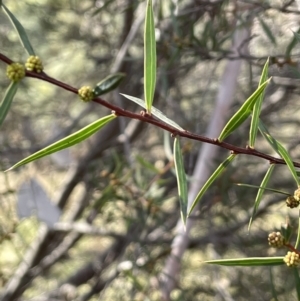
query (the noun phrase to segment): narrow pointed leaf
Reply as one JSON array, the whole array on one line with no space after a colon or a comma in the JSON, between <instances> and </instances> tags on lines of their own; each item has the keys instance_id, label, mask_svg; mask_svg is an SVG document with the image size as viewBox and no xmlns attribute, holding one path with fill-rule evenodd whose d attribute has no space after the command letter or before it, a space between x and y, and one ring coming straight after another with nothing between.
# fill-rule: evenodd
<instances>
[{"instance_id":1,"label":"narrow pointed leaf","mask_svg":"<svg viewBox=\"0 0 300 301\"><path fill-rule=\"evenodd\" d=\"M270 279L271 286L272 296L274 301L279 301L278 298L276 291L274 279L272 271L272 269L273 268L269 267Z\"/></svg>"},{"instance_id":2,"label":"narrow pointed leaf","mask_svg":"<svg viewBox=\"0 0 300 301\"><path fill-rule=\"evenodd\" d=\"M166 157L170 162L173 158L171 143L171 140L170 142L171 138L170 133L166 131L164 131L164 152L166 156Z\"/></svg>"},{"instance_id":3,"label":"narrow pointed leaf","mask_svg":"<svg viewBox=\"0 0 300 301\"><path fill-rule=\"evenodd\" d=\"M262 28L269 39L276 47L277 42L276 44L276 39L269 27L264 21L262 18L258 18L259 21Z\"/></svg>"},{"instance_id":4,"label":"narrow pointed leaf","mask_svg":"<svg viewBox=\"0 0 300 301\"><path fill-rule=\"evenodd\" d=\"M298 32L294 32L294 35L287 47L285 55L286 57L290 57L291 53L293 49L297 44L299 41L297 35L298 34L300 33L300 28L296 31Z\"/></svg>"},{"instance_id":5,"label":"narrow pointed leaf","mask_svg":"<svg viewBox=\"0 0 300 301\"><path fill-rule=\"evenodd\" d=\"M282 265L284 264L283 257L253 257L251 258L247 258L227 259L213 260L209 261L205 261L204 263L211 264L227 266L269 266Z\"/></svg>"},{"instance_id":6,"label":"narrow pointed leaf","mask_svg":"<svg viewBox=\"0 0 300 301\"><path fill-rule=\"evenodd\" d=\"M259 115L260 115L263 98L264 98L265 90L264 90L259 97L255 104L253 108L253 112L252 117L250 129L249 140L249 146L254 149L255 141L257 134L259 119ZM259 84L259 86L262 85L267 79L268 75L269 57L265 64L262 72Z\"/></svg>"},{"instance_id":7,"label":"narrow pointed leaf","mask_svg":"<svg viewBox=\"0 0 300 301\"><path fill-rule=\"evenodd\" d=\"M295 285L297 294L297 300L300 301L300 281L298 268L293 268L294 277L295 281Z\"/></svg>"},{"instance_id":8,"label":"narrow pointed leaf","mask_svg":"<svg viewBox=\"0 0 300 301\"><path fill-rule=\"evenodd\" d=\"M192 212L193 210L199 202L202 197L207 190L211 185L218 177L224 170L229 164L236 156L235 154L231 154L227 159L222 162L211 176L206 182L201 189L193 202L189 210L188 215L189 216Z\"/></svg>"},{"instance_id":9,"label":"narrow pointed leaf","mask_svg":"<svg viewBox=\"0 0 300 301\"><path fill-rule=\"evenodd\" d=\"M280 232L283 236L286 242L289 242L295 229L294 228L288 221L286 223L281 225Z\"/></svg>"},{"instance_id":10,"label":"narrow pointed leaf","mask_svg":"<svg viewBox=\"0 0 300 301\"><path fill-rule=\"evenodd\" d=\"M144 38L144 91L146 107L146 111L151 115L151 109L153 101L154 94L156 81L156 48L155 31L153 11L152 0L148 0L147 2L146 17L145 21Z\"/></svg>"},{"instance_id":11,"label":"narrow pointed leaf","mask_svg":"<svg viewBox=\"0 0 300 301\"><path fill-rule=\"evenodd\" d=\"M152 107L152 114L159 119L169 125L179 130L184 131L184 129L178 125L178 124L167 117L161 111L154 107ZM122 95L128 99L134 102L142 107L146 109L146 106L143 100L140 99L135 97L120 93Z\"/></svg>"},{"instance_id":12,"label":"narrow pointed leaf","mask_svg":"<svg viewBox=\"0 0 300 301\"><path fill-rule=\"evenodd\" d=\"M266 87L270 80L271 79L269 79L257 88L257 89L245 102L242 106L232 117L225 126L220 135L218 139L220 141L222 141L243 123L248 117L251 113L255 104L255 103Z\"/></svg>"},{"instance_id":13,"label":"narrow pointed leaf","mask_svg":"<svg viewBox=\"0 0 300 301\"><path fill-rule=\"evenodd\" d=\"M186 175L184 167L182 154L178 137L177 136L174 140L174 160L176 173L178 189L180 203L181 213L181 217L184 225L186 224L187 212L188 197L188 193Z\"/></svg>"},{"instance_id":14,"label":"narrow pointed leaf","mask_svg":"<svg viewBox=\"0 0 300 301\"><path fill-rule=\"evenodd\" d=\"M17 91L18 87L18 82L11 82L11 83L5 93L4 97L0 106L0 126L1 126L6 117L12 103L14 97Z\"/></svg>"},{"instance_id":15,"label":"narrow pointed leaf","mask_svg":"<svg viewBox=\"0 0 300 301\"><path fill-rule=\"evenodd\" d=\"M294 32L293 31L294 36L298 43L300 42L300 35L298 30L298 33Z\"/></svg>"},{"instance_id":16,"label":"narrow pointed leaf","mask_svg":"<svg viewBox=\"0 0 300 301\"><path fill-rule=\"evenodd\" d=\"M259 186L247 184L239 183L238 183L235 185L241 186L253 188L257 189L261 189L267 191L273 192L285 195L285 196L289 196L292 194L279 190L270 188Z\"/></svg>"},{"instance_id":17,"label":"narrow pointed leaf","mask_svg":"<svg viewBox=\"0 0 300 301\"><path fill-rule=\"evenodd\" d=\"M277 154L279 154L286 163L289 169L297 184L297 186L300 186L300 182L298 177L294 166L292 160L287 151L276 139L272 137L265 126L260 119L259 124L259 129L262 134Z\"/></svg>"},{"instance_id":18,"label":"narrow pointed leaf","mask_svg":"<svg viewBox=\"0 0 300 301\"><path fill-rule=\"evenodd\" d=\"M271 164L263 179L261 183L261 188L259 188L254 204L253 209L252 215L250 219L248 227L248 231L250 231L251 225L258 208L262 198L264 191L265 190L270 178L275 166L275 164Z\"/></svg>"},{"instance_id":19,"label":"narrow pointed leaf","mask_svg":"<svg viewBox=\"0 0 300 301\"><path fill-rule=\"evenodd\" d=\"M125 75L124 73L116 73L108 76L98 83L94 89L93 92L95 96L99 96L104 94L110 91L115 89L121 82L124 79Z\"/></svg>"},{"instance_id":20,"label":"narrow pointed leaf","mask_svg":"<svg viewBox=\"0 0 300 301\"><path fill-rule=\"evenodd\" d=\"M25 48L29 55L35 55L34 51L29 40L25 30L21 24L17 19L2 2L1 6L4 11L12 23L18 33L20 40L24 48Z\"/></svg>"},{"instance_id":21,"label":"narrow pointed leaf","mask_svg":"<svg viewBox=\"0 0 300 301\"><path fill-rule=\"evenodd\" d=\"M80 130L54 143L35 153L20 161L10 168L8 171L36 160L61 150L72 146L86 139L96 132L109 122L117 117L115 116L117 115L111 114L100 119L94 122Z\"/></svg>"}]
</instances>

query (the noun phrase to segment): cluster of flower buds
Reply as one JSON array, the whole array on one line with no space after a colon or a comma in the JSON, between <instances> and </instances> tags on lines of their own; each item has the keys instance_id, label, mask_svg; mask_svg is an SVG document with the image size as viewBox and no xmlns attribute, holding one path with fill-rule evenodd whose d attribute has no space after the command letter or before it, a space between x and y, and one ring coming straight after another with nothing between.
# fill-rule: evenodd
<instances>
[{"instance_id":1,"label":"cluster of flower buds","mask_svg":"<svg viewBox=\"0 0 300 301\"><path fill-rule=\"evenodd\" d=\"M289 196L286 200L286 205L290 208L295 208L299 206L299 201L294 197L296 196Z\"/></svg>"},{"instance_id":2,"label":"cluster of flower buds","mask_svg":"<svg viewBox=\"0 0 300 301\"><path fill-rule=\"evenodd\" d=\"M7 66L6 74L9 79L14 82L20 81L25 75L25 70L24 65L23 65L19 63L13 63Z\"/></svg>"},{"instance_id":3,"label":"cluster of flower buds","mask_svg":"<svg viewBox=\"0 0 300 301\"><path fill-rule=\"evenodd\" d=\"M291 251L290 250L284 258L284 261L288 267L297 267L300 263L300 256L297 252ZM289 196L286 200L286 205L291 208L294 208L299 206L300 202L300 186L296 191L295 189L294 195ZM269 239L269 245L270 243L270 238ZM268 236L271 237L270 236L272 233Z\"/></svg>"},{"instance_id":4,"label":"cluster of flower buds","mask_svg":"<svg viewBox=\"0 0 300 301\"><path fill-rule=\"evenodd\" d=\"M30 71L34 71L39 73L43 71L43 67L41 59L37 56L30 56L27 60L24 68L24 65L20 63L11 63L11 64L7 66L7 70L6 72L7 76L11 81L16 82L20 81L21 79L25 77L25 68Z\"/></svg>"},{"instance_id":5,"label":"cluster of flower buds","mask_svg":"<svg viewBox=\"0 0 300 301\"><path fill-rule=\"evenodd\" d=\"M94 94L92 88L88 86L84 86L82 87L78 90L78 94L81 99L85 102L89 102L90 101L94 98Z\"/></svg>"},{"instance_id":6,"label":"cluster of flower buds","mask_svg":"<svg viewBox=\"0 0 300 301\"><path fill-rule=\"evenodd\" d=\"M25 64L26 69L30 71L35 71L35 72L39 73L43 71L43 65L41 59L37 56L30 56L27 60Z\"/></svg>"},{"instance_id":7,"label":"cluster of flower buds","mask_svg":"<svg viewBox=\"0 0 300 301\"><path fill-rule=\"evenodd\" d=\"M279 232L273 232L268 235L268 241L270 246L277 248L279 248L283 246L285 242L285 240L281 233Z\"/></svg>"},{"instance_id":8,"label":"cluster of flower buds","mask_svg":"<svg viewBox=\"0 0 300 301\"><path fill-rule=\"evenodd\" d=\"M284 261L288 267L295 267L299 265L300 263L300 257L298 253L289 251L286 256L285 256L283 260L284 260Z\"/></svg>"},{"instance_id":9,"label":"cluster of flower buds","mask_svg":"<svg viewBox=\"0 0 300 301\"><path fill-rule=\"evenodd\" d=\"M298 190L295 190L294 194L294 198L299 202L300 202L300 188L296 189Z\"/></svg>"},{"instance_id":10,"label":"cluster of flower buds","mask_svg":"<svg viewBox=\"0 0 300 301\"><path fill-rule=\"evenodd\" d=\"M300 189L299 187L296 191L295 189L294 195L289 196L286 200L286 205L291 208L295 208L299 206L300 202Z\"/></svg>"},{"instance_id":11,"label":"cluster of flower buds","mask_svg":"<svg viewBox=\"0 0 300 301\"><path fill-rule=\"evenodd\" d=\"M268 242L270 246L277 248L279 248L285 245L288 247L290 246L287 243L286 245L286 241L283 235L279 232L273 232L268 235ZM300 256L297 250L294 249L294 251L289 251L283 259L283 260L289 268L290 267L295 267L299 265L300 265Z\"/></svg>"}]
</instances>

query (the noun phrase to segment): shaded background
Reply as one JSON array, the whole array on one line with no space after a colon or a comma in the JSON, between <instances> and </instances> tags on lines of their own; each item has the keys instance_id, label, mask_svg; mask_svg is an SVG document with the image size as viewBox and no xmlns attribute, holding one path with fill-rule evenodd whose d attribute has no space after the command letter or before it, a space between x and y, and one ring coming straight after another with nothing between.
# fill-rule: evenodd
<instances>
[{"instance_id":1,"label":"shaded background","mask_svg":"<svg viewBox=\"0 0 300 301\"><path fill-rule=\"evenodd\" d=\"M277 251L267 246L267 235L288 222L297 229L297 210L286 209L282 195L266 193L250 233L247 228L257 190L233 185L238 182L259 185L268 167L268 162L252 157L240 156L214 184L206 194L195 217L195 224L189 235L188 246L181 260L182 264L170 296L165 290L166 282L161 280L167 259L173 248L172 242L176 234L176 224L180 218L176 182L170 152L172 139L161 130L133 120L118 118L88 141L9 173L1 173L0 240L0 286L3 300L162 300L162 295L167 300L269 300L273 297L272 284L281 300L295 299L292 271L283 266L272 268L231 268L201 265L202 260L254 256L282 256L286 250ZM205 135L224 78L233 76L225 73L227 64L234 61L242 62L230 111L232 115L256 88L262 68L268 56L271 57L270 73L274 79L267 91L261 117L273 135L286 146L295 160L299 159L298 111L299 77L299 48L293 34L299 30L299 8L296 1L168 1L155 2L158 72L154 105L187 130ZM24 26L36 52L42 58L47 74L73 86L94 85L112 72L121 71L127 76L118 89L102 97L115 104L138 112L140 108L120 96L119 92L143 98L143 28L145 1L108 0L104 1L3 1ZM26 78L22 82L0 134L1 170L5 170L22 158L110 112L95 103L84 104L75 96L59 88L32 78ZM1 52L15 61L25 61L27 56L13 27L2 11L0 19ZM192 183L195 163L203 144L185 139L181 140L187 173ZM292 193L296 189L286 166L277 166L269 186ZM226 140L238 146L246 146L249 127L248 122ZM250 31L249 38L239 41L241 47L232 52L237 32L245 28ZM6 65L0 61L0 87L2 96L9 82L5 75ZM229 153L219 149L209 166L213 170ZM257 150L274 154L260 136L257 142ZM249 50L239 52L246 44ZM61 211L60 221L56 221Z\"/></svg>"}]
</instances>

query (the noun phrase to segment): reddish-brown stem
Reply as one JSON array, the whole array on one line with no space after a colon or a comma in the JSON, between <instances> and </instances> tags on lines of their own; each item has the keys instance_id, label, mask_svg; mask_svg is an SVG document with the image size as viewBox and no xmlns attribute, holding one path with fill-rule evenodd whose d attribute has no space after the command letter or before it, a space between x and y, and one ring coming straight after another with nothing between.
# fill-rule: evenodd
<instances>
[{"instance_id":1,"label":"reddish-brown stem","mask_svg":"<svg viewBox=\"0 0 300 301\"><path fill-rule=\"evenodd\" d=\"M269 161L271 165L272 164L285 164L284 160L265 154L247 146L245 147L239 147L222 141L222 142L217 139L213 139L200 135L190 132L185 130L181 131L157 119L151 115L145 114L138 114L124 109L120 107L114 105L106 101L99 97L92 100L93 101L113 111L116 115L133 119L137 119L147 123L152 124L169 132L174 136L179 136L198 141L215 145L228 150L236 154L244 154L259 157ZM39 79L60 87L73 93L78 94L78 89L75 88L65 83L55 79L49 76L44 72L38 73L30 71L26 71L26 76ZM13 61L4 55L0 53L0 60L10 65ZM293 163L295 167L300 167L300 163L294 161Z\"/></svg>"},{"instance_id":2,"label":"reddish-brown stem","mask_svg":"<svg viewBox=\"0 0 300 301\"><path fill-rule=\"evenodd\" d=\"M291 244L287 243L283 245L285 246L294 252L300 255L300 251L294 248Z\"/></svg>"}]
</instances>

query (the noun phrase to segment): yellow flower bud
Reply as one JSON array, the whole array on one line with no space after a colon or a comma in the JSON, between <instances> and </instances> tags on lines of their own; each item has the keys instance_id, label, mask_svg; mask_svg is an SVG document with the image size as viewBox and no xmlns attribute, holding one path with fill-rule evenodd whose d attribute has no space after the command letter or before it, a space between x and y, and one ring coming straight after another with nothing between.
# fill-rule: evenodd
<instances>
[{"instance_id":1,"label":"yellow flower bud","mask_svg":"<svg viewBox=\"0 0 300 301\"><path fill-rule=\"evenodd\" d=\"M294 267L298 266L300 262L300 257L298 253L289 251L286 256L285 256L283 260L284 260L284 261L288 267Z\"/></svg>"},{"instance_id":2,"label":"yellow flower bud","mask_svg":"<svg viewBox=\"0 0 300 301\"><path fill-rule=\"evenodd\" d=\"M25 64L26 69L30 71L37 71L35 72L39 73L43 71L43 65L41 59L37 56L30 56L27 60Z\"/></svg>"},{"instance_id":3,"label":"yellow flower bud","mask_svg":"<svg viewBox=\"0 0 300 301\"><path fill-rule=\"evenodd\" d=\"M81 99L85 102L89 102L90 101L94 98L94 94L91 87L87 86L85 86L81 87L78 91L78 94Z\"/></svg>"},{"instance_id":4,"label":"yellow flower bud","mask_svg":"<svg viewBox=\"0 0 300 301\"><path fill-rule=\"evenodd\" d=\"M25 75L25 69L23 65L19 63L13 63L7 66L7 68L6 73L8 78L12 81L16 82L22 79Z\"/></svg>"}]
</instances>

